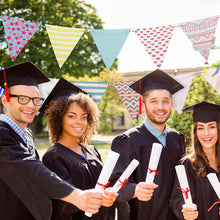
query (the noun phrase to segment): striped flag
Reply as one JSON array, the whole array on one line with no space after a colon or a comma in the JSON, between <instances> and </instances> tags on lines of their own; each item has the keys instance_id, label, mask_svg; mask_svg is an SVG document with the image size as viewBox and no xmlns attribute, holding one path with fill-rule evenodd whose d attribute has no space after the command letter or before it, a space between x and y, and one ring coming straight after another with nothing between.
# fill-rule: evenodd
<instances>
[{"instance_id":1,"label":"striped flag","mask_svg":"<svg viewBox=\"0 0 220 220\"><path fill-rule=\"evenodd\" d=\"M93 101L97 103L97 104L101 101L102 97L103 96L108 85L108 82L87 82L73 81L69 81L71 82L75 85L82 89L90 95L92 96Z\"/></svg>"},{"instance_id":2,"label":"striped flag","mask_svg":"<svg viewBox=\"0 0 220 220\"><path fill-rule=\"evenodd\" d=\"M4 90L1 86L0 88L0 98L4 93L5 91ZM5 68L1 67L0 66L0 70L3 70Z\"/></svg>"},{"instance_id":3,"label":"striped flag","mask_svg":"<svg viewBox=\"0 0 220 220\"><path fill-rule=\"evenodd\" d=\"M47 32L53 48L56 58L60 68L61 68L64 63L78 42L83 34L85 30L86 29L80 29L65 27L49 25L46 25Z\"/></svg>"}]
</instances>

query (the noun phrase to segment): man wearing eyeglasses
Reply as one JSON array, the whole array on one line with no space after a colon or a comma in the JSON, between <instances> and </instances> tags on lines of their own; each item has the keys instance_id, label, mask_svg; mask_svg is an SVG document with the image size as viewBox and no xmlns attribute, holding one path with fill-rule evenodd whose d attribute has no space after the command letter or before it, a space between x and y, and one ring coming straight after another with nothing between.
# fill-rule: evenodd
<instances>
[{"instance_id":1,"label":"man wearing eyeglasses","mask_svg":"<svg viewBox=\"0 0 220 220\"><path fill-rule=\"evenodd\" d=\"M0 71L0 86L5 87L5 93L1 98L2 103L6 110L5 114L0 114L0 218L6 220L49 220L51 213L51 199L59 199L73 204L75 208L94 214L98 211L103 199L103 195L92 190L82 191L73 187L69 184L61 179L45 167L40 160L36 149L34 146L32 134L27 125L32 122L43 100L40 95L37 85L41 83L49 81L49 79L34 65L30 62L26 62L8 68L4 70Z\"/></svg>"}]
</instances>

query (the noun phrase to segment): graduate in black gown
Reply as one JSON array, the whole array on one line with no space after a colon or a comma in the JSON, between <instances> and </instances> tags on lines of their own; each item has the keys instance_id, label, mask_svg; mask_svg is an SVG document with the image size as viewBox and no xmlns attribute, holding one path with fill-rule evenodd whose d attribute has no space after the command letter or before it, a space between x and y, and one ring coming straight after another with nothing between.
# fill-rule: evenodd
<instances>
[{"instance_id":1,"label":"graduate in black gown","mask_svg":"<svg viewBox=\"0 0 220 220\"><path fill-rule=\"evenodd\" d=\"M91 137L96 131L99 121L98 119L99 115L96 103L86 94L73 84L61 78L45 101L39 111L46 114L48 118L47 129L48 127L50 141L54 145L49 148L43 157L43 163L60 177L76 187L84 190L94 188L102 168L103 163L100 154L94 146L88 144L91 139ZM72 205L58 200L53 200L53 212L52 219L67 220L92 219L107 220L114 219L114 207L109 208L101 207L98 213L89 218L80 210ZM106 190L104 192L106 196L103 200L102 206L112 206L117 194L112 192L111 193Z\"/></svg>"},{"instance_id":2,"label":"graduate in black gown","mask_svg":"<svg viewBox=\"0 0 220 220\"><path fill-rule=\"evenodd\" d=\"M39 158L37 151L34 145L32 131L26 126L32 122L43 100L40 96L38 84L49 81L42 71L29 61L6 68L5 70L0 71L0 84L5 90L5 94L0 98L5 109L5 114L0 114L0 219L5 220L46 220L50 219L51 213L51 198L61 199L72 204L85 211L90 211L94 213L98 212L103 196L93 192L83 191L75 188L67 182L65 182L43 165Z\"/></svg>"},{"instance_id":3,"label":"graduate in black gown","mask_svg":"<svg viewBox=\"0 0 220 220\"><path fill-rule=\"evenodd\" d=\"M133 84L130 87L142 95L145 108L146 116L144 123L129 130L119 135L113 140L111 149L121 154L112 175L111 180L116 181L123 171L134 158L140 162L139 165L119 192L119 195L115 204L118 209L118 219L129 220L127 219L138 220L167 220L176 219L169 206L170 195L172 191L175 172L174 167L185 152L184 136L180 133L166 126L166 122L171 113L173 104L171 95L184 87L163 71L159 70L155 70ZM159 174L155 176L154 184L146 184L145 181L153 142L163 144L163 147L157 170Z\"/></svg>"},{"instance_id":4,"label":"graduate in black gown","mask_svg":"<svg viewBox=\"0 0 220 220\"><path fill-rule=\"evenodd\" d=\"M184 201L181 191L178 187L180 187L177 177L176 178L170 203L173 210L178 218L179 219L184 219L215 220L220 219L220 213L219 204L214 205L209 211L209 209L218 199L218 198L207 177L207 173L215 173L220 181L220 125L219 121L220 105L209 103L204 101L186 108L185 111L193 111L193 132L192 139L193 145L190 152L180 161L185 167L191 195L196 208L187 208Z\"/></svg>"}]
</instances>

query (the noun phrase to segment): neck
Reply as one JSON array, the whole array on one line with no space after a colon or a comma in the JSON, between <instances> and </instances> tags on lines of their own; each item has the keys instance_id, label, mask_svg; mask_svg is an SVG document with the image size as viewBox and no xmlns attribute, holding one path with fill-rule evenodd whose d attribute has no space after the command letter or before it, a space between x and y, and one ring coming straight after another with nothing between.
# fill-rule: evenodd
<instances>
[{"instance_id":1,"label":"neck","mask_svg":"<svg viewBox=\"0 0 220 220\"><path fill-rule=\"evenodd\" d=\"M59 143L75 152L79 154L82 154L83 153L81 147L77 141L78 140L74 138L74 139L63 138L61 137L58 142Z\"/></svg>"},{"instance_id":2,"label":"neck","mask_svg":"<svg viewBox=\"0 0 220 220\"><path fill-rule=\"evenodd\" d=\"M147 118L147 121L154 127L161 132L163 132L165 127L166 123L156 123L152 121Z\"/></svg>"}]
</instances>

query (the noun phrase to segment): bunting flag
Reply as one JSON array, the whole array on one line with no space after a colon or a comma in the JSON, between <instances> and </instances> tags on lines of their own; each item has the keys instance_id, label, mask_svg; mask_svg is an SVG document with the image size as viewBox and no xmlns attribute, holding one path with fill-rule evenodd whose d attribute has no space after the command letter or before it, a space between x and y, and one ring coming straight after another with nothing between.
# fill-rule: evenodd
<instances>
[{"instance_id":1,"label":"bunting flag","mask_svg":"<svg viewBox=\"0 0 220 220\"><path fill-rule=\"evenodd\" d=\"M98 49L102 58L104 63L108 70L110 69L114 61L118 55L128 36L130 29L110 29L106 30L91 30L91 33Z\"/></svg>"},{"instance_id":2,"label":"bunting flag","mask_svg":"<svg viewBox=\"0 0 220 220\"><path fill-rule=\"evenodd\" d=\"M208 69L204 77L205 77L205 78L214 89L220 94L220 66L219 66L212 68Z\"/></svg>"},{"instance_id":3,"label":"bunting flag","mask_svg":"<svg viewBox=\"0 0 220 220\"><path fill-rule=\"evenodd\" d=\"M2 20L6 37L8 44L9 53L10 53L12 61L13 61L25 46L29 41L36 31L38 31L40 26L42 26L38 23L35 23L30 21L26 21L22 19L15 17L10 17L3 15L2 16Z\"/></svg>"},{"instance_id":4,"label":"bunting flag","mask_svg":"<svg viewBox=\"0 0 220 220\"><path fill-rule=\"evenodd\" d=\"M139 111L139 97L140 95L134 91L134 90L129 87L133 82L129 81L131 82L114 82L113 84L122 100L125 105L125 106L132 118L132 119L136 119L138 115Z\"/></svg>"},{"instance_id":5,"label":"bunting flag","mask_svg":"<svg viewBox=\"0 0 220 220\"><path fill-rule=\"evenodd\" d=\"M218 20L218 16L213 16L211 17L202 19L189 22L181 23L179 25L188 37L192 42L193 43L193 47L200 52L200 54L204 57L207 62L215 34L217 24Z\"/></svg>"},{"instance_id":6,"label":"bunting flag","mask_svg":"<svg viewBox=\"0 0 220 220\"><path fill-rule=\"evenodd\" d=\"M5 90L4 92L4 88L0 87L0 97L4 94ZM5 68L1 67L0 66L0 70L3 70Z\"/></svg>"},{"instance_id":7,"label":"bunting flag","mask_svg":"<svg viewBox=\"0 0 220 220\"><path fill-rule=\"evenodd\" d=\"M56 58L60 68L61 68L68 57L80 39L83 34L85 30L86 29L82 29L57 26L50 25L46 25L47 32L53 48Z\"/></svg>"},{"instance_id":8,"label":"bunting flag","mask_svg":"<svg viewBox=\"0 0 220 220\"><path fill-rule=\"evenodd\" d=\"M101 101L102 97L103 96L108 85L108 82L87 82L73 81L69 81L71 82L75 85L82 89L90 95L91 95L92 98L94 102L98 103L97 104Z\"/></svg>"},{"instance_id":9,"label":"bunting flag","mask_svg":"<svg viewBox=\"0 0 220 220\"><path fill-rule=\"evenodd\" d=\"M192 72L193 73L189 73L176 76L172 77L184 86L185 87L174 94L172 95L173 99L173 107L180 115L182 112L182 110L185 103L185 101L187 97L188 91L189 91L192 80L194 73Z\"/></svg>"},{"instance_id":10,"label":"bunting flag","mask_svg":"<svg viewBox=\"0 0 220 220\"><path fill-rule=\"evenodd\" d=\"M151 57L153 61L157 66L159 68L160 68L164 60L166 52L167 52L170 40L171 40L175 26L171 25L167 26L164 26L151 28L145 29L147 28L138 29L134 30L137 35L138 36L140 41L144 46L147 52Z\"/></svg>"},{"instance_id":11,"label":"bunting flag","mask_svg":"<svg viewBox=\"0 0 220 220\"><path fill-rule=\"evenodd\" d=\"M92 98L94 102L98 104L103 96L108 85L108 82L87 82L73 81L69 81L72 83L82 89L90 95L91 95ZM54 79L50 78L50 81L45 83L40 84L38 85L40 92L41 95L45 100L49 94L52 90L58 81L58 79Z\"/></svg>"}]
</instances>

